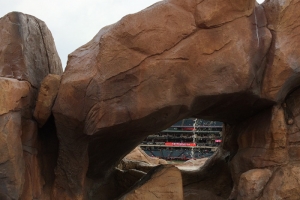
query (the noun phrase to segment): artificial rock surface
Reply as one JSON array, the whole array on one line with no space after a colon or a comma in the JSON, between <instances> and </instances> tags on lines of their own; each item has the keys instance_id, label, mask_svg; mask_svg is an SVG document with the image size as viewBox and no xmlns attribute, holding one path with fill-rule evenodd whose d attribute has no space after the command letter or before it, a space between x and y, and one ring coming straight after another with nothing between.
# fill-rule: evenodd
<instances>
[{"instance_id":1,"label":"artificial rock surface","mask_svg":"<svg viewBox=\"0 0 300 200\"><path fill-rule=\"evenodd\" d=\"M1 39L0 46L1 49L0 54L0 76L2 77L13 78L19 80L27 80L34 88L39 88L40 83L46 75L50 73L55 74L61 74L62 72L61 62L56 51L51 33L44 22L32 16L16 12L12 12L0 18L0 35Z\"/></svg>"},{"instance_id":2,"label":"artificial rock surface","mask_svg":"<svg viewBox=\"0 0 300 200\"><path fill-rule=\"evenodd\" d=\"M299 0L288 0L284 1L276 0L270 0L263 3L268 23L267 27L269 28L273 36L273 41L267 57L267 64L263 84L263 88L262 93L264 97L278 101L283 101L288 93L298 87L300 82L299 83L300 49L300 37L299 33L300 29L300 15L298 11L300 8Z\"/></svg>"},{"instance_id":3,"label":"artificial rock surface","mask_svg":"<svg viewBox=\"0 0 300 200\"><path fill-rule=\"evenodd\" d=\"M0 153L0 199L56 199L61 200L112 199L124 193L122 198L142 198L134 195L147 196L160 181L140 182L135 186L137 193L128 190L137 179L152 176L152 166L144 166L130 161L131 168L115 169L122 159L148 135L164 129L179 120L190 116L224 122L223 143L217 152L202 166L192 171L181 170L182 186L181 198L194 198L193 192L203 199L243 199L245 195L251 199L299 199L300 160L299 81L299 0L266 0L261 6L252 0L233 0L229 2L218 0L163 0L137 13L123 17L118 23L102 28L91 41L70 54L67 67L61 78L53 79L54 83L47 82L48 74L62 75L62 68L51 34L45 23L32 16L14 12L0 18ZM139 167L145 171L135 171L134 167ZM174 169L166 166L155 169ZM256 188L256 193L251 193L252 188Z\"/></svg>"},{"instance_id":4,"label":"artificial rock surface","mask_svg":"<svg viewBox=\"0 0 300 200\"><path fill-rule=\"evenodd\" d=\"M56 98L60 83L61 77L61 76L53 74L49 74L42 81L34 112L34 117L37 121L38 122L40 127L42 127L47 121L51 115L52 111L51 110L54 103L55 98Z\"/></svg>"},{"instance_id":5,"label":"artificial rock surface","mask_svg":"<svg viewBox=\"0 0 300 200\"><path fill-rule=\"evenodd\" d=\"M70 54L68 64L61 81L61 85L53 108L60 144L60 151L58 163L56 184L58 188L73 194L73 198L81 198L86 176L95 179L104 178L120 160L144 139L149 134L167 127L179 120L190 115L235 123L253 114L264 107L272 105L272 101L260 97L260 84L263 75L265 58L271 42L271 32L265 27L266 20L262 6L257 6L254 13L254 2L242 4L237 1L231 4L223 3L230 16L222 21L223 12L215 8L217 12L209 13L212 5L205 3L196 5L196 0L189 4L182 1L162 1L140 12L125 17L115 24L105 27L88 43ZM208 15L204 17L197 15L207 10ZM206 28L211 25L215 28Z\"/></svg>"},{"instance_id":6,"label":"artificial rock surface","mask_svg":"<svg viewBox=\"0 0 300 200\"><path fill-rule=\"evenodd\" d=\"M260 195L261 197L261 193L272 174L271 170L265 169L252 169L242 174L240 177L239 185L238 190L238 195L237 199L240 200L250 200L257 199Z\"/></svg>"},{"instance_id":7,"label":"artificial rock surface","mask_svg":"<svg viewBox=\"0 0 300 200\"><path fill-rule=\"evenodd\" d=\"M163 164L167 164L167 161L165 160L154 157L151 157L144 152L140 147L136 147L136 148L124 157L123 159L135 161L138 161L146 163L150 165L156 165Z\"/></svg>"},{"instance_id":8,"label":"artificial rock surface","mask_svg":"<svg viewBox=\"0 0 300 200\"><path fill-rule=\"evenodd\" d=\"M45 196L45 176L52 172L46 172L42 169L46 162L47 158L43 161L41 157L42 142L38 135L41 131L33 117L33 112L37 98L38 90L42 81L49 73L60 74L62 73L61 63L55 48L54 42L51 34L44 22L32 16L16 12L11 12L0 19L0 118L0 200L16 200L49 199L49 194Z\"/></svg>"},{"instance_id":9,"label":"artificial rock surface","mask_svg":"<svg viewBox=\"0 0 300 200\"><path fill-rule=\"evenodd\" d=\"M120 196L119 200L148 200L161 199L165 200L169 199L178 200L183 200L183 192L182 187L181 174L179 170L175 167L171 165L161 165L154 168L145 176L133 186L131 190L121 197Z\"/></svg>"},{"instance_id":10,"label":"artificial rock surface","mask_svg":"<svg viewBox=\"0 0 300 200\"><path fill-rule=\"evenodd\" d=\"M137 147L133 150L123 158L118 166L119 169L124 170L133 170L131 169L138 170L144 172L148 172L153 168L158 165L163 164L168 164L168 162L166 160L157 158L155 157L151 157L144 152L140 147Z\"/></svg>"}]
</instances>

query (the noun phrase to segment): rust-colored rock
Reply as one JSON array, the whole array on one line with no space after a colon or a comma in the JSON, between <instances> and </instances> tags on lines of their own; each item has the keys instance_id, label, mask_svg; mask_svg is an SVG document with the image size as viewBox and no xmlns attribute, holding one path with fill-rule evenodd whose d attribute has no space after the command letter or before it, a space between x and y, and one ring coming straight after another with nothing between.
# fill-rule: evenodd
<instances>
[{"instance_id":1,"label":"rust-colored rock","mask_svg":"<svg viewBox=\"0 0 300 200\"><path fill-rule=\"evenodd\" d=\"M49 74L42 81L34 112L34 117L38 122L40 127L44 125L50 116L52 112L52 107L54 103L55 98L56 98L60 83L61 76L53 74Z\"/></svg>"},{"instance_id":2,"label":"rust-colored rock","mask_svg":"<svg viewBox=\"0 0 300 200\"><path fill-rule=\"evenodd\" d=\"M24 102L24 98L29 94L30 86L29 82L23 81L19 81L15 79L8 78L4 78L0 77L0 92L1 90L0 97L0 115L6 114L12 111L20 110L23 106L24 107L28 106L28 102Z\"/></svg>"},{"instance_id":3,"label":"rust-colored rock","mask_svg":"<svg viewBox=\"0 0 300 200\"><path fill-rule=\"evenodd\" d=\"M147 200L160 199L164 200L168 199L179 200L183 200L183 194L181 176L180 171L175 167L171 165L161 165L154 168L145 176L138 182L134 185L130 192L126 193L125 195L120 198L120 200L138 200L142 199Z\"/></svg>"},{"instance_id":4,"label":"rust-colored rock","mask_svg":"<svg viewBox=\"0 0 300 200\"><path fill-rule=\"evenodd\" d=\"M37 124L33 118L33 111L37 97L38 90L41 81L48 73L62 74L62 69L60 60L57 54L52 36L45 23L32 16L16 12L11 12L0 19L0 113L0 199L6 200L15 200L50 199L50 192L45 190L45 175L51 173L43 170L43 167L49 158L42 160L42 155L41 150L46 148L40 144L48 144L43 139L45 130L38 129Z\"/></svg>"},{"instance_id":5,"label":"rust-colored rock","mask_svg":"<svg viewBox=\"0 0 300 200\"><path fill-rule=\"evenodd\" d=\"M217 0L213 1L200 1L194 6L196 7L195 12L195 16L196 22L199 27L213 27L220 26L226 23L231 22L239 18L246 16L250 16L253 12L253 10L255 6L255 1L249 0L239 1L241 0L234 0L229 3L225 3L221 0Z\"/></svg>"},{"instance_id":6,"label":"rust-colored rock","mask_svg":"<svg viewBox=\"0 0 300 200\"><path fill-rule=\"evenodd\" d=\"M68 65L59 85L59 77L47 74L62 74L62 69L51 34L44 23L32 16L14 12L0 18L0 199L47 199L64 200L113 199L121 196L121 199L183 199L183 195L186 199L253 199L257 200L276 199L300 199L300 158L300 120L299 33L299 0L268 0L260 6L252 0L233 0L229 2L218 0L164 0L140 12L126 16L116 23L104 28L88 43L70 54ZM213 156L193 170L182 170L170 165L154 166L165 162L157 159L151 159L137 150L123 159L130 152L148 135L164 129L178 120L191 116L224 122L223 143ZM35 120L32 115L35 107ZM116 168L121 160L120 169Z\"/></svg>"},{"instance_id":7,"label":"rust-colored rock","mask_svg":"<svg viewBox=\"0 0 300 200\"><path fill-rule=\"evenodd\" d=\"M0 76L10 78L21 80L25 80L31 83L34 87L38 88L41 82L46 75L50 73L55 74L61 74L62 72L61 62L56 50L51 33L44 22L32 16L17 12L11 12L0 19L0 39L1 37L0 45L1 49L0 54Z\"/></svg>"},{"instance_id":8,"label":"rust-colored rock","mask_svg":"<svg viewBox=\"0 0 300 200\"><path fill-rule=\"evenodd\" d=\"M95 179L101 179L111 172L114 166L149 134L167 127L186 116L195 116L235 123L274 103L260 98L260 84L264 70L264 60L271 42L271 32L265 27L266 20L262 6L256 7L254 12L254 1L248 1L244 4L234 1L231 5L221 0L217 6L223 7L228 13L217 10L211 14L210 8L215 5L204 1L195 8L195 4L181 1L162 1L142 11L125 17L115 24L104 28L88 43L70 54L67 68L61 81L61 85L53 109L60 142L60 155L56 172L57 176L56 189L75 195L71 198L82 198L82 189L85 183L85 176ZM215 28L207 29L207 26Z\"/></svg>"}]
</instances>

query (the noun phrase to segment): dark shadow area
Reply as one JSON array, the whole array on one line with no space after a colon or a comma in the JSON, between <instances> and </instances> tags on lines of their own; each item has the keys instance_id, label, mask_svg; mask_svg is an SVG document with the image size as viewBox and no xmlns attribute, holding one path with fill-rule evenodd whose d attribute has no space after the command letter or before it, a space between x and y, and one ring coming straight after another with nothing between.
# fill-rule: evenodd
<instances>
[{"instance_id":1,"label":"dark shadow area","mask_svg":"<svg viewBox=\"0 0 300 200\"><path fill-rule=\"evenodd\" d=\"M59 143L56 132L56 128L53 115L51 115L49 119L46 123L42 128L39 128L39 133L38 137L40 144L40 152L39 156L41 164L42 170L42 174L44 178L46 187L50 187L53 185L55 177L54 170L57 164L58 152Z\"/></svg>"}]
</instances>

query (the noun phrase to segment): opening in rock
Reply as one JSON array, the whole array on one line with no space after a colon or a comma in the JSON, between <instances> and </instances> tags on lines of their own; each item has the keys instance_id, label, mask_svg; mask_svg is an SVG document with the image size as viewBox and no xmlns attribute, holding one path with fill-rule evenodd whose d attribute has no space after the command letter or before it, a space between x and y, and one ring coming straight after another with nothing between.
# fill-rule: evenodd
<instances>
[{"instance_id":1,"label":"opening in rock","mask_svg":"<svg viewBox=\"0 0 300 200\"><path fill-rule=\"evenodd\" d=\"M169 161L170 163L179 162L183 162L191 159L195 159L208 158L216 151L222 140L222 122L210 121L194 118L187 118L179 121L170 127L164 130L150 135L139 145L143 151L151 157L155 157L163 159Z\"/></svg>"}]
</instances>

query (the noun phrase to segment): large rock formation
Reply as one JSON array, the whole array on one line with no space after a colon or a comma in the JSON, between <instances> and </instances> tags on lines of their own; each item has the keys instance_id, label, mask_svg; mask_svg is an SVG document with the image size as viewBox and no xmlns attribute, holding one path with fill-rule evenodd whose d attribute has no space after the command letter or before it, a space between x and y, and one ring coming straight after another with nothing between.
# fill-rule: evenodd
<instances>
[{"instance_id":1,"label":"large rock formation","mask_svg":"<svg viewBox=\"0 0 300 200\"><path fill-rule=\"evenodd\" d=\"M195 0L189 4L182 1L162 1L138 13L127 16L115 24L104 28L87 44L70 54L67 68L62 79L61 84L53 110L60 142L60 154L58 162L56 186L60 192L72 193L74 198L81 198L85 182L85 176L95 179L102 179L109 173L122 157L140 143L146 135L162 129L187 116L199 116L209 119L219 120L230 123L236 123L260 110L273 104L273 102L260 97L260 84L265 67L264 61L271 42L271 32L265 27L266 23L264 12L261 6L255 8L254 0L242 3L235 1L231 4L220 2L228 12L226 19L222 17L224 13L206 2L197 5Z\"/></svg>"},{"instance_id":2,"label":"large rock formation","mask_svg":"<svg viewBox=\"0 0 300 200\"><path fill-rule=\"evenodd\" d=\"M51 34L44 22L32 16L14 12L6 15L0 19L0 92L1 90L0 99L0 199L20 199L24 200L39 199L43 199L44 193L43 189L46 179L44 175L52 172L43 172L42 165L46 165L48 158L43 161L41 158L41 154L43 147L40 146L42 143L38 136L38 127L33 117L33 112L37 97L39 87L44 77L50 73L57 74L61 74L62 70L61 63L56 51L53 39Z\"/></svg>"},{"instance_id":3,"label":"large rock formation","mask_svg":"<svg viewBox=\"0 0 300 200\"><path fill-rule=\"evenodd\" d=\"M300 199L300 159L299 88L299 26L299 0L268 0L260 6L254 0L208 1L186 0L165 0L157 3L140 12L126 16L116 23L104 28L88 43L70 54L68 64L60 82L60 77L44 79L36 106L37 92L43 79L49 74L62 74L61 66L50 32L43 22L31 16L13 12L0 19L0 87L2 92L0 96L0 199L113 199L120 195L146 173L132 169L121 170L115 168L123 157L132 150L149 134L164 129L180 119L191 116L224 122L223 143L217 152L201 167L192 171L181 171L183 194L178 195L178 199L186 198L221 199ZM142 181L136 184L135 191L150 194L156 186L155 182ZM142 198L130 190L123 198ZM36 104L35 119L32 114Z\"/></svg>"},{"instance_id":4,"label":"large rock formation","mask_svg":"<svg viewBox=\"0 0 300 200\"><path fill-rule=\"evenodd\" d=\"M230 152L229 158L234 186L231 197L236 198L240 175L249 170L263 167L268 168L289 163L286 122L280 105L290 91L298 85L293 73L297 71L295 67L287 66L295 70L287 74L280 63L274 65L273 58L282 56L277 44L292 42L295 47L299 44L293 39L297 29L297 22L292 23L292 29L288 26L291 41L280 32L285 27L280 20L286 21L290 17L298 18L285 13L287 5L274 0L258 6L254 1L233 1L229 4L223 1L214 2L169 0L160 2L138 13L126 16L115 24L104 28L88 43L70 54L69 60L53 110L60 142L60 150L56 175L56 189L58 194L65 193L64 198L83 198L86 176L94 180L106 178L120 159L140 142L146 135L164 128L184 117L193 116L222 121L228 124L224 148ZM292 50L297 58L297 51L285 46L287 53ZM281 72L288 75L279 78ZM218 156L224 160L226 154ZM225 178L229 186L231 180ZM260 122L262 126L255 126ZM275 5L278 9L272 10Z\"/></svg>"}]
</instances>

